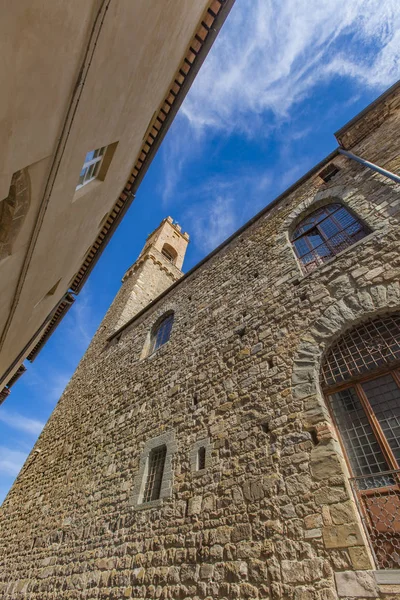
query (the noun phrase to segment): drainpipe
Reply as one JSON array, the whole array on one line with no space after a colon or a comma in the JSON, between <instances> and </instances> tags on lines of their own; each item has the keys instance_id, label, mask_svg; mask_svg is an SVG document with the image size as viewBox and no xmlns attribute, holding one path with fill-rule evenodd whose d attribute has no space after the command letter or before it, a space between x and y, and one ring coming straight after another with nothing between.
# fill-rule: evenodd
<instances>
[{"instance_id":1,"label":"drainpipe","mask_svg":"<svg viewBox=\"0 0 400 600\"><path fill-rule=\"evenodd\" d=\"M393 173L382 168L377 165L366 160L354 154L339 147L338 152L346 157L355 161L366 167L367 167L384 176L390 179L396 183L400 183L400 176Z\"/></svg>"}]
</instances>

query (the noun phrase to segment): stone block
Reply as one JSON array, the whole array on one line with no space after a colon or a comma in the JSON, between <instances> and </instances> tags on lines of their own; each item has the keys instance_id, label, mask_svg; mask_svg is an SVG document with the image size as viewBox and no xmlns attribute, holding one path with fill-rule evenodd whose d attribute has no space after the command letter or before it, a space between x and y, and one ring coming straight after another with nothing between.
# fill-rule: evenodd
<instances>
[{"instance_id":1,"label":"stone block","mask_svg":"<svg viewBox=\"0 0 400 600\"><path fill-rule=\"evenodd\" d=\"M182 564L180 570L180 580L184 583L190 582L194 582L198 580L199 573L199 569L200 569L199 565L193 564Z\"/></svg>"},{"instance_id":2,"label":"stone block","mask_svg":"<svg viewBox=\"0 0 400 600\"><path fill-rule=\"evenodd\" d=\"M344 487L337 487L331 486L322 488L316 491L315 496L315 500L318 505L328 505L347 500L348 498L348 493Z\"/></svg>"},{"instance_id":3,"label":"stone block","mask_svg":"<svg viewBox=\"0 0 400 600\"><path fill-rule=\"evenodd\" d=\"M326 548L344 548L363 545L363 538L359 527L357 523L351 523L342 525L323 527L323 538Z\"/></svg>"},{"instance_id":4,"label":"stone block","mask_svg":"<svg viewBox=\"0 0 400 600\"><path fill-rule=\"evenodd\" d=\"M338 597L355 598L379 598L380 594L372 571L344 571L335 573L335 578L337 589Z\"/></svg>"},{"instance_id":5,"label":"stone block","mask_svg":"<svg viewBox=\"0 0 400 600\"><path fill-rule=\"evenodd\" d=\"M227 581L230 582L237 582L247 578L248 574L248 567L246 562L242 561L231 561L225 564Z\"/></svg>"},{"instance_id":6,"label":"stone block","mask_svg":"<svg viewBox=\"0 0 400 600\"><path fill-rule=\"evenodd\" d=\"M314 600L315 598L315 594L314 590L308 588L302 587L296 587L294 591L294 600Z\"/></svg>"},{"instance_id":7,"label":"stone block","mask_svg":"<svg viewBox=\"0 0 400 600\"><path fill-rule=\"evenodd\" d=\"M202 500L203 500L202 496L195 496L191 498L190 498L188 502L188 515L190 516L194 515L198 515L201 513L202 505Z\"/></svg>"},{"instance_id":8,"label":"stone block","mask_svg":"<svg viewBox=\"0 0 400 600\"><path fill-rule=\"evenodd\" d=\"M210 532L212 539L214 543L224 545L230 542L231 540L232 528L231 528L227 526L225 526L217 528Z\"/></svg>"},{"instance_id":9,"label":"stone block","mask_svg":"<svg viewBox=\"0 0 400 600\"><path fill-rule=\"evenodd\" d=\"M341 524L355 521L357 517L353 504L350 500L345 502L331 505L330 510L331 517L334 524Z\"/></svg>"},{"instance_id":10,"label":"stone block","mask_svg":"<svg viewBox=\"0 0 400 600\"><path fill-rule=\"evenodd\" d=\"M287 583L291 583L304 582L305 580L304 566L301 561L282 560L281 564L282 578L283 582Z\"/></svg>"},{"instance_id":11,"label":"stone block","mask_svg":"<svg viewBox=\"0 0 400 600\"><path fill-rule=\"evenodd\" d=\"M300 474L287 477L285 482L288 495L291 496L296 496L309 493L312 485L311 477L307 474Z\"/></svg>"},{"instance_id":12,"label":"stone block","mask_svg":"<svg viewBox=\"0 0 400 600\"><path fill-rule=\"evenodd\" d=\"M254 502L258 501L264 497L264 490L262 482L258 480L250 481L246 482L243 486L243 494L246 500L250 502Z\"/></svg>"},{"instance_id":13,"label":"stone block","mask_svg":"<svg viewBox=\"0 0 400 600\"><path fill-rule=\"evenodd\" d=\"M310 529L319 528L322 526L322 515L318 513L315 513L310 515L306 516L304 520L306 529Z\"/></svg>"},{"instance_id":14,"label":"stone block","mask_svg":"<svg viewBox=\"0 0 400 600\"><path fill-rule=\"evenodd\" d=\"M364 546L357 546L351 547L348 550L352 566L357 570L367 570L372 568L371 560L367 551Z\"/></svg>"},{"instance_id":15,"label":"stone block","mask_svg":"<svg viewBox=\"0 0 400 600\"><path fill-rule=\"evenodd\" d=\"M264 343L260 342L256 344L251 348L251 353L252 355L256 354L262 350L263 348L263 344Z\"/></svg>"},{"instance_id":16,"label":"stone block","mask_svg":"<svg viewBox=\"0 0 400 600\"><path fill-rule=\"evenodd\" d=\"M318 528L314 529L312 529L304 531L304 538L307 539L317 539L322 537L322 529Z\"/></svg>"},{"instance_id":17,"label":"stone block","mask_svg":"<svg viewBox=\"0 0 400 600\"><path fill-rule=\"evenodd\" d=\"M377 267L368 271L365 275L365 279L368 280L372 280L380 275L381 275L384 270L384 267L382 266L378 266L380 267Z\"/></svg>"},{"instance_id":18,"label":"stone block","mask_svg":"<svg viewBox=\"0 0 400 600\"><path fill-rule=\"evenodd\" d=\"M246 523L238 525L232 529L231 538L232 542L237 542L251 538L251 528L250 524Z\"/></svg>"},{"instance_id":19,"label":"stone block","mask_svg":"<svg viewBox=\"0 0 400 600\"><path fill-rule=\"evenodd\" d=\"M339 458L337 445L333 440L325 439L312 449L310 459L310 467L313 478L319 481L343 474L342 467Z\"/></svg>"},{"instance_id":20,"label":"stone block","mask_svg":"<svg viewBox=\"0 0 400 600\"><path fill-rule=\"evenodd\" d=\"M259 598L259 596L258 589L254 586L246 582L245 583L241 583L239 587L240 591L240 598Z\"/></svg>"},{"instance_id":21,"label":"stone block","mask_svg":"<svg viewBox=\"0 0 400 600\"><path fill-rule=\"evenodd\" d=\"M210 579L213 577L214 571L214 566L215 565L211 564L204 563L200 565L200 578L203 579Z\"/></svg>"},{"instance_id":22,"label":"stone block","mask_svg":"<svg viewBox=\"0 0 400 600\"><path fill-rule=\"evenodd\" d=\"M247 541L242 541L237 544L237 558L242 559L259 558L262 550L262 546L261 542Z\"/></svg>"}]
</instances>

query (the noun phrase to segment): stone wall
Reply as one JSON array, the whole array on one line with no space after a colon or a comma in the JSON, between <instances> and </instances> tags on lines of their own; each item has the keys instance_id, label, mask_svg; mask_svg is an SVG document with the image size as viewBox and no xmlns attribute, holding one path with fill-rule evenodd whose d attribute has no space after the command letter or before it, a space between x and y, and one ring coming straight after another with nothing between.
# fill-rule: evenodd
<instances>
[{"instance_id":1,"label":"stone wall","mask_svg":"<svg viewBox=\"0 0 400 600\"><path fill-rule=\"evenodd\" d=\"M326 348L346 329L372 315L400 310L399 199L400 186L339 155L332 160L341 169L327 185L315 173L129 325L110 343L106 342L115 325L115 304L111 308L3 505L1 520L1 560L0 589L3 598L42 600L149 598L196 600L200 599L321 600L399 597L398 587L377 585L366 541L347 485L348 476L338 441L318 384L321 359ZM290 232L304 213L334 198L358 213L373 233L305 277L289 242ZM173 440L170 480L172 492L154 505L137 511L138 476L151 440L160 436ZM364 156L373 147L375 161L400 172L398 111L352 151ZM171 340L142 361L142 347L154 322L171 309L175 314ZM204 439L210 452L204 471L193 470L193 454Z\"/></svg>"},{"instance_id":2,"label":"stone wall","mask_svg":"<svg viewBox=\"0 0 400 600\"><path fill-rule=\"evenodd\" d=\"M114 324L114 330L116 331L128 322L132 317L143 309L176 281L183 274L178 270L159 252L153 248L143 258L138 260L130 270L129 275L124 277L124 282L112 306L110 311ZM108 327L107 332L111 333Z\"/></svg>"}]
</instances>

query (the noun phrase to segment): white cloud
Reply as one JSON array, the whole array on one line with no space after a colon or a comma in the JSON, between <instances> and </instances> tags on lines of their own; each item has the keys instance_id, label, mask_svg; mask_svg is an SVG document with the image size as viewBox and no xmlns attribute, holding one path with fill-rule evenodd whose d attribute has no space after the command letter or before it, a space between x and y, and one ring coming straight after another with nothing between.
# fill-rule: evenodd
<instances>
[{"instance_id":1,"label":"white cloud","mask_svg":"<svg viewBox=\"0 0 400 600\"><path fill-rule=\"evenodd\" d=\"M71 339L75 352L83 352L89 344L92 338L96 328L94 321L94 304L88 283L77 298L69 313L67 334Z\"/></svg>"},{"instance_id":2,"label":"white cloud","mask_svg":"<svg viewBox=\"0 0 400 600\"><path fill-rule=\"evenodd\" d=\"M295 103L308 97L317 83L330 80L336 76L345 76L365 86L381 89L393 83L400 76L400 2L394 0L237 0L225 25L182 107L182 111L194 128L203 129L207 126L228 131L239 130L250 135L259 134L263 115L270 113L275 117L286 118Z\"/></svg>"},{"instance_id":3,"label":"white cloud","mask_svg":"<svg viewBox=\"0 0 400 600\"><path fill-rule=\"evenodd\" d=\"M31 389L35 396L45 400L46 404L53 405L57 402L69 381L75 368L66 366L63 370L54 367L50 360L46 359L45 363L40 365L37 369L30 369L29 376L24 379L24 383ZM62 337L60 343L65 343Z\"/></svg>"},{"instance_id":4,"label":"white cloud","mask_svg":"<svg viewBox=\"0 0 400 600\"><path fill-rule=\"evenodd\" d=\"M0 412L0 421L12 428L31 434L35 436L39 435L43 428L45 423L40 421L36 419L32 419L24 416L16 412L11 412L3 408Z\"/></svg>"},{"instance_id":5,"label":"white cloud","mask_svg":"<svg viewBox=\"0 0 400 600\"><path fill-rule=\"evenodd\" d=\"M197 247L206 252L210 252L236 230L237 226L237 215L235 209L235 203L233 197L219 195L206 202L201 204L201 208L195 205L193 212L188 213L185 222L190 220L190 231Z\"/></svg>"},{"instance_id":6,"label":"white cloud","mask_svg":"<svg viewBox=\"0 0 400 600\"><path fill-rule=\"evenodd\" d=\"M266 170L261 171L248 167L244 173L237 173L235 177L217 176L212 177L201 186L197 187L195 191L195 198L191 197L190 206L183 215L184 226L190 233L192 242L203 254L211 251L228 237L249 218L261 209L267 202L267 192L272 182L272 175Z\"/></svg>"},{"instance_id":7,"label":"white cloud","mask_svg":"<svg viewBox=\"0 0 400 600\"><path fill-rule=\"evenodd\" d=\"M7 475L16 476L19 472L23 465L28 455L29 454L19 451L10 449L4 446L0 446L0 473Z\"/></svg>"},{"instance_id":8,"label":"white cloud","mask_svg":"<svg viewBox=\"0 0 400 600\"><path fill-rule=\"evenodd\" d=\"M244 221L235 203L243 204L243 198L250 197L253 204L259 203L253 191L258 190L260 205L244 212L247 219L266 203L265 191L277 174L259 172L240 193L231 186L221 191L221 179L215 189L210 189L208 197L197 187L183 189L181 176L195 174L197 158L204 152L205 142L212 139L214 156L218 156L217 136L223 134L245 135L251 138L279 137L279 128L288 121L292 122L290 139L282 140L278 151L283 161L285 150L290 158L291 144L310 134L310 127L296 124L296 104L309 98L317 99L318 84L331 82L339 77L342 86L351 81L357 84L341 97L340 110L355 101L366 87L375 88L377 94L400 77L400 3L396 0L259 0L236 0L235 5L194 83L168 135L162 151L164 170L162 195L164 206L175 205L184 200L203 214L198 218L192 211L188 211L189 221L184 226L197 236L202 249L212 249L211 240L220 241L223 232L231 233L231 224L238 226ZM297 160L295 166L284 170L276 187L280 192L311 166L313 159ZM338 104L333 96L330 110L332 114L339 110ZM265 187L256 183L265 180ZM311 102L306 110L313 110Z\"/></svg>"}]
</instances>

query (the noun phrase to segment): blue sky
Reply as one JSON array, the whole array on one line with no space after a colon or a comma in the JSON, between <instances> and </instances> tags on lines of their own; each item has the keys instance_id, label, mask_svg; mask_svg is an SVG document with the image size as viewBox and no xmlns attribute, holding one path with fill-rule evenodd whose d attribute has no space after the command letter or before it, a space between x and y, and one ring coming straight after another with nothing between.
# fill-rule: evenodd
<instances>
[{"instance_id":1,"label":"blue sky","mask_svg":"<svg viewBox=\"0 0 400 600\"><path fill-rule=\"evenodd\" d=\"M27 372L13 388L12 393L0 408L0 502L4 498L120 286L121 277L140 252L147 235L169 214L178 221L191 237L184 269L189 269L287 187L337 146L333 133L397 80L400 74L400 3L396 0L238 0L148 172L135 200L72 309Z\"/></svg>"}]
</instances>

